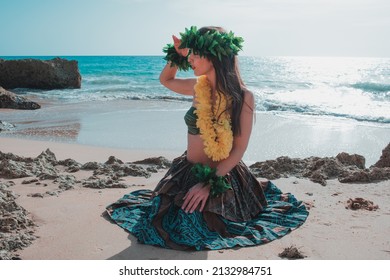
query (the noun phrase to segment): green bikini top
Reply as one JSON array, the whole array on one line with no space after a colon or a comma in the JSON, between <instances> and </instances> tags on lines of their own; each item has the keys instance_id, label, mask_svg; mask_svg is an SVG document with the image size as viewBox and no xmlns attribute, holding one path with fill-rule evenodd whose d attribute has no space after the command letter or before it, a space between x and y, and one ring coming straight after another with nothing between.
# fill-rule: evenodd
<instances>
[{"instance_id":1,"label":"green bikini top","mask_svg":"<svg viewBox=\"0 0 390 280\"><path fill-rule=\"evenodd\" d=\"M196 124L198 117L196 113L194 112L196 109L196 108L192 106L187 112L184 117L185 122L188 128L188 133L192 135L196 135L200 134L200 131Z\"/></svg>"}]
</instances>

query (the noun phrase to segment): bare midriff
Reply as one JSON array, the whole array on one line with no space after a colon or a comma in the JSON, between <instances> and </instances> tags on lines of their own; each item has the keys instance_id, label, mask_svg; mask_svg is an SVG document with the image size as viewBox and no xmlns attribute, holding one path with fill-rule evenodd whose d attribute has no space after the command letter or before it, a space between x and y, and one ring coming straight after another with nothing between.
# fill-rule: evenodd
<instances>
[{"instance_id":1,"label":"bare midriff","mask_svg":"<svg viewBox=\"0 0 390 280\"><path fill-rule=\"evenodd\" d=\"M208 158L204 151L204 146L203 141L200 136L201 135L194 135L188 134L187 155L187 160L192 163L200 163L205 164L211 167L216 167L217 163Z\"/></svg>"}]
</instances>

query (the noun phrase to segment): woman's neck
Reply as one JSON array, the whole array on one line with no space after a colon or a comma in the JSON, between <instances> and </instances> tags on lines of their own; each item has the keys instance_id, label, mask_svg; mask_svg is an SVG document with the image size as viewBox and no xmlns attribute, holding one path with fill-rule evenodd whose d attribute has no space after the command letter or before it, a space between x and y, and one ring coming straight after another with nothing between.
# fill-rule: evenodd
<instances>
[{"instance_id":1,"label":"woman's neck","mask_svg":"<svg viewBox=\"0 0 390 280\"><path fill-rule=\"evenodd\" d=\"M215 71L211 71L205 74L210 84L211 90L211 91L213 94L216 90L216 76Z\"/></svg>"}]
</instances>

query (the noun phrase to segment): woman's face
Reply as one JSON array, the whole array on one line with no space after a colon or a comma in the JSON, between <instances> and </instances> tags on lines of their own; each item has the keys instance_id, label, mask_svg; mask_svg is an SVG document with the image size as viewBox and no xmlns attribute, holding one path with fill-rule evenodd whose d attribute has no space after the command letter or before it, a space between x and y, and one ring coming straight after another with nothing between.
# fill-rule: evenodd
<instances>
[{"instance_id":1,"label":"woman's face","mask_svg":"<svg viewBox=\"0 0 390 280\"><path fill-rule=\"evenodd\" d=\"M201 56L192 52L191 52L188 58L188 60L194 72L195 76L207 75L210 71L214 71L214 68L212 62L205 57L199 57Z\"/></svg>"}]
</instances>

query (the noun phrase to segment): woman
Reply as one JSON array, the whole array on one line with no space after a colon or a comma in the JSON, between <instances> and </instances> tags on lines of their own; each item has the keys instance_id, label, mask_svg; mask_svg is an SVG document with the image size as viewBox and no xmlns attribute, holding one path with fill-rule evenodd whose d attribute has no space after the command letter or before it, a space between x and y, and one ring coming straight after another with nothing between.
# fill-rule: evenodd
<instances>
[{"instance_id":1,"label":"woman","mask_svg":"<svg viewBox=\"0 0 390 280\"><path fill-rule=\"evenodd\" d=\"M188 127L188 141L187 150L182 156L175 159L164 178L159 182L154 191L144 190L133 192L107 208L109 214L114 221L137 237L140 242L180 250L192 249L196 250L230 248L236 246L250 246L269 242L286 234L303 223L308 214L304 206L290 194L282 194L279 189L270 182L261 185L242 161L251 133L254 114L254 96L244 85L238 69L237 54L241 49L242 39L217 27L206 27L199 29L192 27L181 34L181 39L173 36L174 44L169 44L164 50L167 54L165 58L168 62L160 74L160 82L166 87L175 92L193 97L191 107L185 115L185 121ZM187 70L191 67L197 79L176 79L177 70Z\"/></svg>"}]
</instances>

